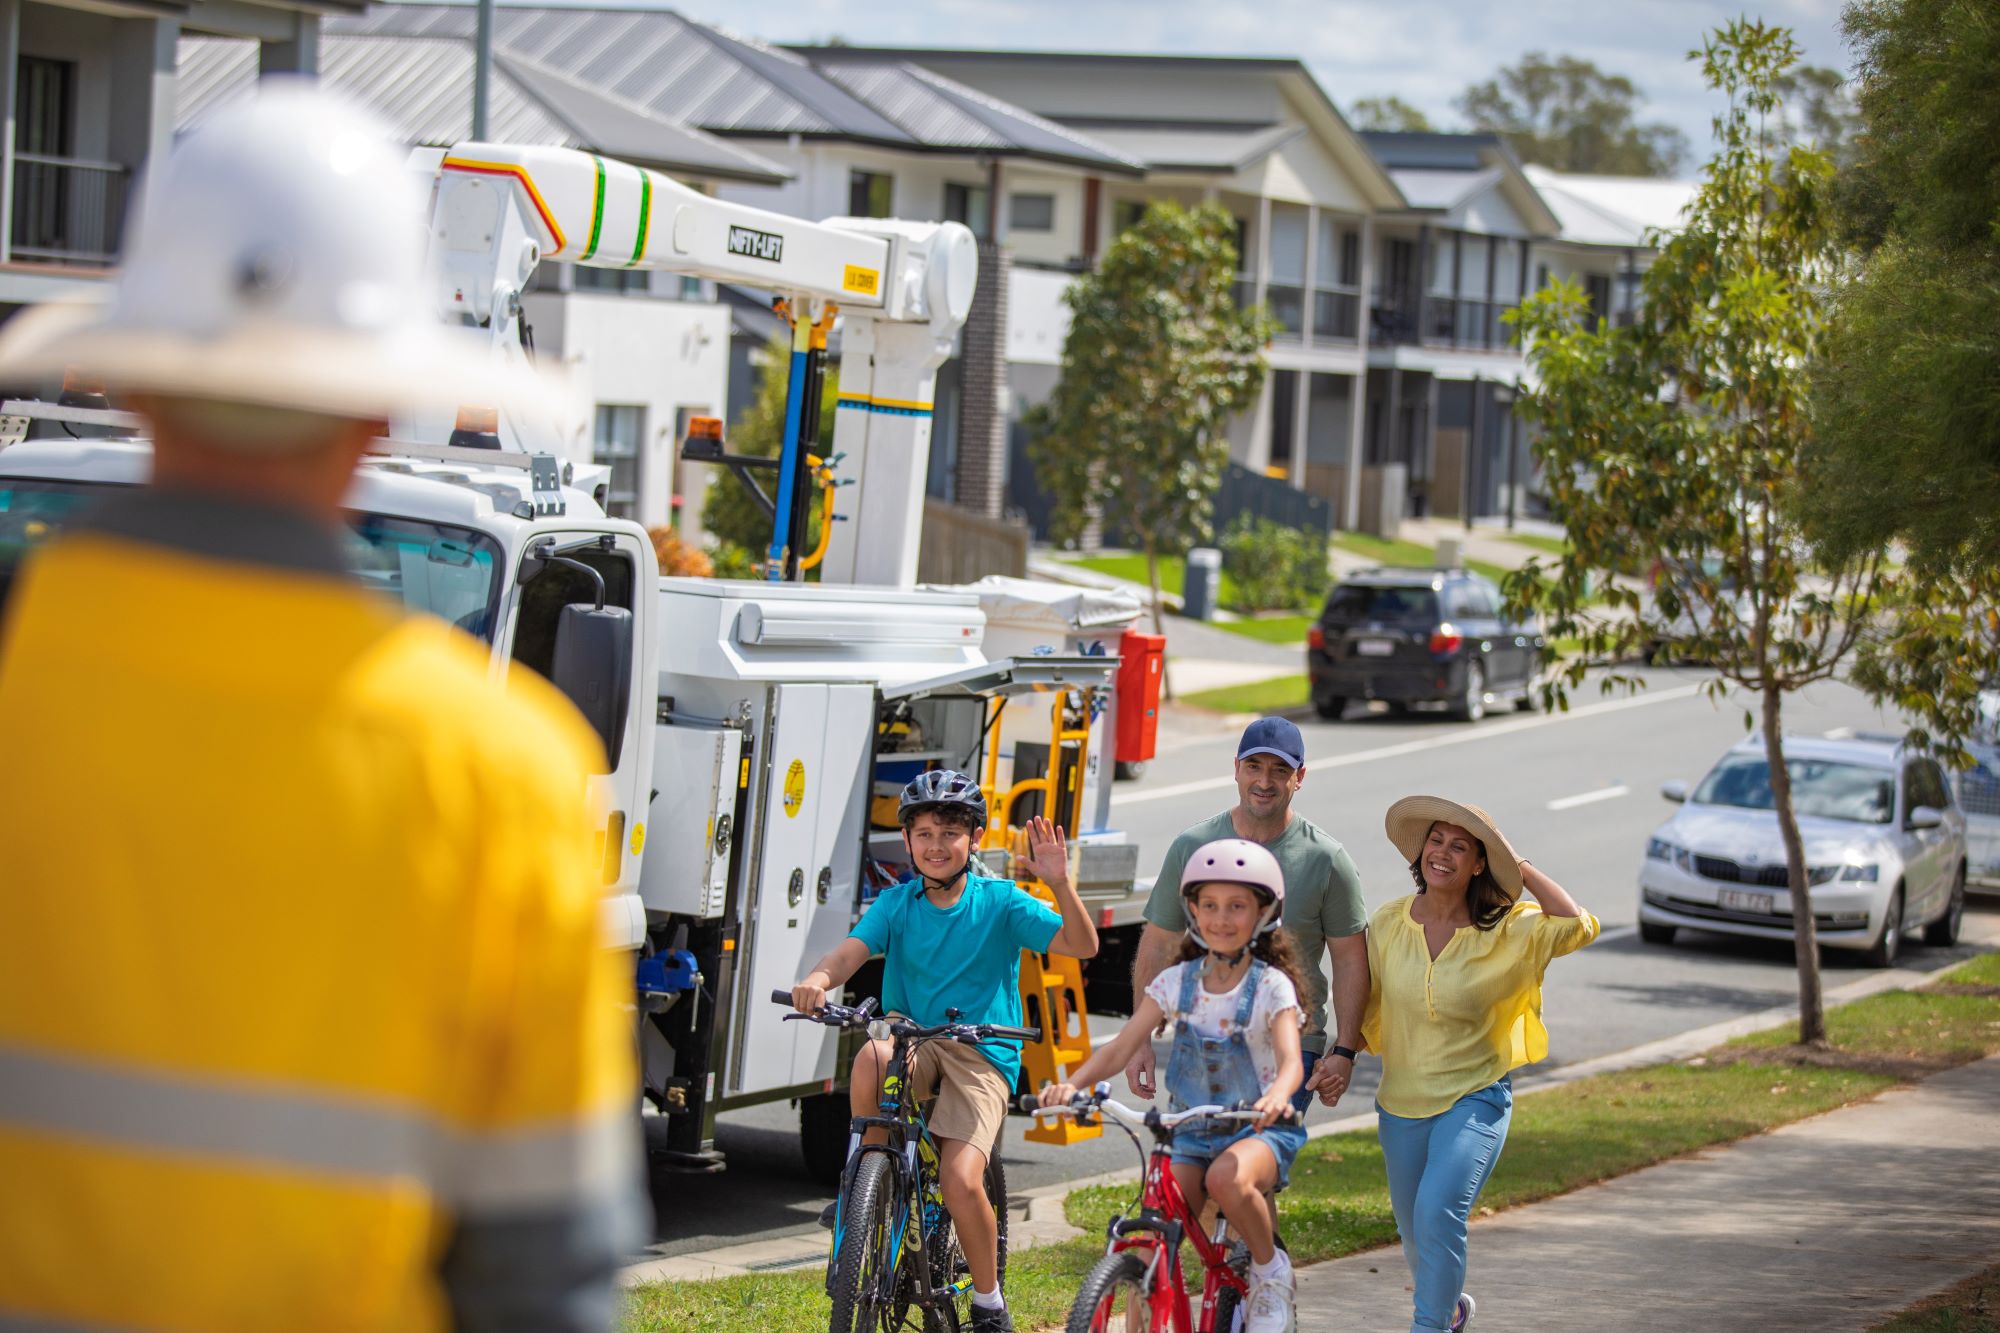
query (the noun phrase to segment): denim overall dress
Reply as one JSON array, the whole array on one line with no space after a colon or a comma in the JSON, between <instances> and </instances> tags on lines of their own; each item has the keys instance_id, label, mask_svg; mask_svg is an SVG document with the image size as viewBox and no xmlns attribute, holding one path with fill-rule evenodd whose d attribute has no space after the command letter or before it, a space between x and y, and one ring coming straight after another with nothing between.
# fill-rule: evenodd
<instances>
[{"instance_id":1,"label":"denim overall dress","mask_svg":"<svg viewBox=\"0 0 2000 1333\"><path fill-rule=\"evenodd\" d=\"M1188 1020L1196 1005L1202 967L1192 962L1183 964L1176 1029L1165 1075L1170 1111L1182 1111L1193 1105L1251 1103L1265 1093L1247 1040L1266 963L1254 959L1240 986L1241 996L1227 1035L1218 1038L1199 1035ZM1195 1124L1175 1135L1171 1160L1204 1166L1234 1142L1255 1136L1269 1147L1277 1161L1279 1188L1287 1183L1291 1163L1307 1138L1302 1124L1278 1124L1260 1131L1245 1123L1218 1121Z\"/></svg>"}]
</instances>

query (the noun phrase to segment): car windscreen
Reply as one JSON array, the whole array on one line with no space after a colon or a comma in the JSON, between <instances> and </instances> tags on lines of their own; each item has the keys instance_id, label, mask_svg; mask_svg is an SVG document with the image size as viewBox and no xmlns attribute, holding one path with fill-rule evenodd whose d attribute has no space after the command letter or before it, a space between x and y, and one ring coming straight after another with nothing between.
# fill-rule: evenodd
<instances>
[{"instance_id":1,"label":"car windscreen","mask_svg":"<svg viewBox=\"0 0 2000 1333\"><path fill-rule=\"evenodd\" d=\"M1786 766L1791 779L1793 806L1797 815L1874 824L1888 824L1894 816L1895 780L1892 771L1862 765L1814 759L1788 758ZM1775 808L1768 761L1759 755L1727 755L1703 780L1690 799L1697 803L1765 810Z\"/></svg>"},{"instance_id":2,"label":"car windscreen","mask_svg":"<svg viewBox=\"0 0 2000 1333\"><path fill-rule=\"evenodd\" d=\"M1347 584L1336 588L1329 598L1323 614L1324 621L1335 623L1373 622L1397 625L1426 626L1436 623L1438 616L1437 594L1429 588L1394 587Z\"/></svg>"},{"instance_id":3,"label":"car windscreen","mask_svg":"<svg viewBox=\"0 0 2000 1333\"><path fill-rule=\"evenodd\" d=\"M349 565L361 583L400 601L411 610L439 616L478 638L491 639L498 600L502 551L492 539L470 528L370 513L349 512L349 538L344 544ZM119 487L37 479L0 478L0 611L4 610L19 563L30 551L61 531L76 515Z\"/></svg>"}]
</instances>

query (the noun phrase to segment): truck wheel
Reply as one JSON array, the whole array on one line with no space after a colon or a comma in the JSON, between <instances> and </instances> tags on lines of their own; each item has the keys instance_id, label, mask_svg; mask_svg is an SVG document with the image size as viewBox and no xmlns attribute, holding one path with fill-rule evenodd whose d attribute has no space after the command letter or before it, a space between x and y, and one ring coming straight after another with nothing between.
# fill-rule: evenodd
<instances>
[{"instance_id":1,"label":"truck wheel","mask_svg":"<svg viewBox=\"0 0 2000 1333\"><path fill-rule=\"evenodd\" d=\"M838 1186L847 1156L852 1114L847 1093L843 1090L800 1098L800 1139L807 1175L814 1183L830 1189Z\"/></svg>"},{"instance_id":2,"label":"truck wheel","mask_svg":"<svg viewBox=\"0 0 2000 1333\"><path fill-rule=\"evenodd\" d=\"M1347 701L1345 697L1329 697L1322 699L1314 699L1313 705L1316 715L1324 721L1339 721L1346 711Z\"/></svg>"},{"instance_id":3,"label":"truck wheel","mask_svg":"<svg viewBox=\"0 0 2000 1333\"><path fill-rule=\"evenodd\" d=\"M1141 760L1135 761L1117 761L1115 765L1115 780L1135 781L1144 778L1149 761Z\"/></svg>"}]
</instances>

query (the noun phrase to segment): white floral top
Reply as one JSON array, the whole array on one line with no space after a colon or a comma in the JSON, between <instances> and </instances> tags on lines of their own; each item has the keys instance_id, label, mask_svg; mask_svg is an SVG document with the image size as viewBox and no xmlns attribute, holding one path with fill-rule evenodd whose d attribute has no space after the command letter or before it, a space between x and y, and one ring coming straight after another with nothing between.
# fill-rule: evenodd
<instances>
[{"instance_id":1,"label":"white floral top","mask_svg":"<svg viewBox=\"0 0 2000 1333\"><path fill-rule=\"evenodd\" d=\"M1162 971L1148 986L1145 993L1157 1003L1170 1021L1187 1021L1198 1035L1215 1040L1230 1036L1241 999L1242 980L1227 992L1212 993L1198 982L1194 1009L1185 1016L1177 1012L1184 969L1203 965L1196 961L1177 964ZM1278 1063L1270 1026L1283 1018L1303 1026L1304 1018L1294 985L1278 968L1265 966L1252 1012L1248 1042L1260 1084L1268 1088L1277 1078Z\"/></svg>"}]
</instances>

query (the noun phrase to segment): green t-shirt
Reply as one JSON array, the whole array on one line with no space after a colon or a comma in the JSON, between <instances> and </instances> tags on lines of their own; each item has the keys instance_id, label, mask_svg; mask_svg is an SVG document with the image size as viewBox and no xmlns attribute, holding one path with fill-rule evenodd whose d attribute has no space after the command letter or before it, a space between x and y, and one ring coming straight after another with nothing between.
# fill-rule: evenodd
<instances>
[{"instance_id":1,"label":"green t-shirt","mask_svg":"<svg viewBox=\"0 0 2000 1333\"><path fill-rule=\"evenodd\" d=\"M1368 918L1354 862L1340 843L1304 817L1294 816L1279 839L1265 844L1280 864L1286 889L1282 924L1292 937L1304 972L1307 1026L1302 1046L1316 1053L1324 1049L1329 986L1323 959L1327 939L1355 935L1365 930ZM1177 933L1187 928L1179 885L1188 857L1208 842L1238 836L1227 810L1184 831L1169 846L1144 913L1147 921Z\"/></svg>"}]
</instances>

